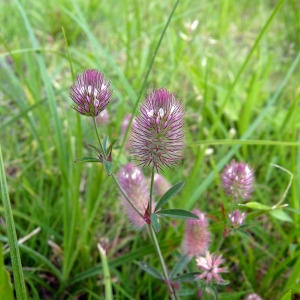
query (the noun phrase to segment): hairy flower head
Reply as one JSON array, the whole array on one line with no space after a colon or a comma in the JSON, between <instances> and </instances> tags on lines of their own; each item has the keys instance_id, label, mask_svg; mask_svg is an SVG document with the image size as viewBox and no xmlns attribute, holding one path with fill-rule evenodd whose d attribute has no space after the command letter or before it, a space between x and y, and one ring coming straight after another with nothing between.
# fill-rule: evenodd
<instances>
[{"instance_id":1,"label":"hairy flower head","mask_svg":"<svg viewBox=\"0 0 300 300\"><path fill-rule=\"evenodd\" d=\"M210 242L210 233L208 229L208 222L206 217L204 213L203 213L198 210L191 211L200 218L196 220L194 219L187 219L186 222L185 234L184 236L183 245L185 253L189 255L190 257L205 254L208 249Z\"/></svg>"},{"instance_id":2,"label":"hairy flower head","mask_svg":"<svg viewBox=\"0 0 300 300\"><path fill-rule=\"evenodd\" d=\"M97 70L91 69L85 71L81 74L78 75L70 90L70 96L75 103L72 107L79 113L86 116L96 116L105 109L110 101L112 93L112 90L109 89L110 85L109 81L104 79L104 74L97 71Z\"/></svg>"},{"instance_id":3,"label":"hairy flower head","mask_svg":"<svg viewBox=\"0 0 300 300\"><path fill-rule=\"evenodd\" d=\"M250 198L254 188L254 172L252 168L247 164L243 162L237 163L234 159L225 167L221 177L222 185L224 192L227 194L225 195L232 196L236 201L239 197L245 200Z\"/></svg>"},{"instance_id":4,"label":"hairy flower head","mask_svg":"<svg viewBox=\"0 0 300 300\"><path fill-rule=\"evenodd\" d=\"M244 212L242 213L238 210L236 210L234 211L228 215L230 222L233 227L238 227L242 225L243 224L247 214Z\"/></svg>"},{"instance_id":5,"label":"hairy flower head","mask_svg":"<svg viewBox=\"0 0 300 300\"><path fill-rule=\"evenodd\" d=\"M120 185L130 199L137 208L140 213L144 216L146 210L148 206L148 202L150 193L148 187L147 182L141 170L134 165L130 163L120 169L117 176L119 181ZM146 221L135 211L122 194L120 194L121 201L125 208L128 218L130 222L135 228L139 229L143 228L146 223Z\"/></svg>"},{"instance_id":6,"label":"hairy flower head","mask_svg":"<svg viewBox=\"0 0 300 300\"><path fill-rule=\"evenodd\" d=\"M175 98L174 94L170 93L167 89L158 89L148 94L140 108L141 115L135 118L135 122L133 122L132 127L131 151L135 158L141 166L152 166L158 173L162 168L163 166L170 167L177 164L182 157L182 153L184 146L184 111L182 103Z\"/></svg>"},{"instance_id":7,"label":"hairy flower head","mask_svg":"<svg viewBox=\"0 0 300 300\"><path fill-rule=\"evenodd\" d=\"M248 294L245 298L245 300L262 300L262 298L260 297L261 296L255 293L252 293Z\"/></svg>"},{"instance_id":8,"label":"hairy flower head","mask_svg":"<svg viewBox=\"0 0 300 300\"><path fill-rule=\"evenodd\" d=\"M225 282L225 280L218 274L228 272L227 268L225 267L220 268L219 266L226 261L222 258L222 255L220 255L210 254L207 250L205 258L204 256L198 257L196 259L196 263L198 267L202 270L203 270L203 273L196 278L199 279L205 279L206 283L210 283L214 279L218 284Z\"/></svg>"}]
</instances>

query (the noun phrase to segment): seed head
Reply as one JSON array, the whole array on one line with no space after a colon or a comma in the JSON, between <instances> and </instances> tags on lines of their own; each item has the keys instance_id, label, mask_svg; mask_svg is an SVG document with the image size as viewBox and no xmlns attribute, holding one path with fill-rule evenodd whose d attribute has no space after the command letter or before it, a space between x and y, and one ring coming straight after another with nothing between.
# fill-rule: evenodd
<instances>
[{"instance_id":1,"label":"seed head","mask_svg":"<svg viewBox=\"0 0 300 300\"><path fill-rule=\"evenodd\" d=\"M146 210L148 206L148 201L150 193L148 187L146 180L141 170L132 164L130 163L120 169L117 176L119 181L120 185L130 199L137 208L140 213L144 216ZM124 196L120 194L121 201L125 208L128 218L130 222L135 228L140 229L146 224L146 221L139 215L137 213L128 202Z\"/></svg>"},{"instance_id":2,"label":"seed head","mask_svg":"<svg viewBox=\"0 0 300 300\"><path fill-rule=\"evenodd\" d=\"M82 73L78 75L75 81L71 87L70 96L75 103L72 107L79 113L86 116L96 116L105 109L110 101L112 93L112 90L109 89L110 83L104 79L104 74L97 71L98 70L90 69L92 70L87 70Z\"/></svg>"},{"instance_id":3,"label":"seed head","mask_svg":"<svg viewBox=\"0 0 300 300\"><path fill-rule=\"evenodd\" d=\"M210 283L213 279L219 284L226 281L218 274L220 273L224 273L228 272L227 268L225 267L219 268L219 264L220 265L225 262L221 255L218 256L214 254L210 254L207 250L205 257L201 256L196 258L196 263L198 267L204 271L202 274L197 277L197 279L205 279L206 283Z\"/></svg>"},{"instance_id":4,"label":"seed head","mask_svg":"<svg viewBox=\"0 0 300 300\"><path fill-rule=\"evenodd\" d=\"M187 254L191 257L199 255L204 255L208 249L210 242L210 233L208 229L208 222L206 217L204 213L203 213L198 210L192 210L193 213L198 216L198 220L191 219L187 219L186 221L185 236L184 234L183 246L186 254Z\"/></svg>"},{"instance_id":5,"label":"seed head","mask_svg":"<svg viewBox=\"0 0 300 300\"><path fill-rule=\"evenodd\" d=\"M177 164L182 157L182 151L184 147L184 113L183 104L174 98L176 97L166 89L158 89L148 94L140 108L141 115L135 118L135 121L132 125L132 132L133 134L131 142L132 147L131 151L135 158L141 166L152 166L158 173L162 168L163 166L170 167Z\"/></svg>"},{"instance_id":6,"label":"seed head","mask_svg":"<svg viewBox=\"0 0 300 300\"><path fill-rule=\"evenodd\" d=\"M225 167L221 176L222 186L226 195L231 196L236 200L240 197L245 200L250 198L254 188L254 172L252 168L247 164L243 162L237 163L234 159Z\"/></svg>"},{"instance_id":7,"label":"seed head","mask_svg":"<svg viewBox=\"0 0 300 300\"><path fill-rule=\"evenodd\" d=\"M236 210L232 213L231 213L228 215L231 223L233 227L238 227L242 225L243 224L247 214L244 212L242 213L238 210Z\"/></svg>"}]
</instances>

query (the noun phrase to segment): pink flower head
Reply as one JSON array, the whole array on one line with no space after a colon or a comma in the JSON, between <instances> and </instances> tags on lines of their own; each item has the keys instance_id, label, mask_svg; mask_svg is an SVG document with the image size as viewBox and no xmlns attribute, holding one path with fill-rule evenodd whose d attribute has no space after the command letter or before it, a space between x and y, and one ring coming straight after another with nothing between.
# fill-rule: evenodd
<instances>
[{"instance_id":1,"label":"pink flower head","mask_svg":"<svg viewBox=\"0 0 300 300\"><path fill-rule=\"evenodd\" d=\"M146 180L141 170L132 164L130 163L120 169L117 176L119 181L120 185L130 199L137 208L140 213L144 216L146 210L148 206L148 201L150 193L148 187ZM137 213L128 202L124 196L120 193L120 197L124 206L129 220L132 225L138 229L141 229L147 222L139 215Z\"/></svg>"},{"instance_id":2,"label":"pink flower head","mask_svg":"<svg viewBox=\"0 0 300 300\"><path fill-rule=\"evenodd\" d=\"M251 293L247 295L245 299L246 300L262 300L262 299L258 294L254 293Z\"/></svg>"},{"instance_id":3,"label":"pink flower head","mask_svg":"<svg viewBox=\"0 0 300 300\"><path fill-rule=\"evenodd\" d=\"M82 73L78 75L75 81L71 87L70 96L75 103L73 107L77 112L83 115L88 116L96 116L104 110L110 101L112 93L112 90L109 89L110 85L109 81L104 79L104 74L97 71L98 70L90 69L92 70L87 70Z\"/></svg>"},{"instance_id":4,"label":"pink flower head","mask_svg":"<svg viewBox=\"0 0 300 300\"><path fill-rule=\"evenodd\" d=\"M208 222L206 217L204 213L203 213L198 210L191 211L198 216L198 220L191 219L187 219L186 222L185 234L184 236L183 245L186 255L187 253L190 257L205 254L209 246L210 242L210 233L208 229Z\"/></svg>"},{"instance_id":5,"label":"pink flower head","mask_svg":"<svg viewBox=\"0 0 300 300\"><path fill-rule=\"evenodd\" d=\"M157 195L161 196L165 194L171 187L171 185L166 179L163 175L156 173L154 176L154 181L153 185L154 191Z\"/></svg>"},{"instance_id":6,"label":"pink flower head","mask_svg":"<svg viewBox=\"0 0 300 300\"><path fill-rule=\"evenodd\" d=\"M252 168L247 164L243 162L237 163L234 159L225 167L221 176L222 186L227 196L232 196L236 201L239 197L245 200L250 198L254 188L254 172Z\"/></svg>"},{"instance_id":7,"label":"pink flower head","mask_svg":"<svg viewBox=\"0 0 300 300\"><path fill-rule=\"evenodd\" d=\"M207 250L205 257L197 257L196 259L196 263L199 268L203 270L203 273L196 278L199 279L205 279L206 283L210 283L213 279L219 284L225 282L225 280L218 274L220 273L224 273L228 272L227 268L225 267L220 268L219 265L220 265L225 262L221 255L218 256L214 254L210 254Z\"/></svg>"},{"instance_id":8,"label":"pink flower head","mask_svg":"<svg viewBox=\"0 0 300 300\"><path fill-rule=\"evenodd\" d=\"M239 210L235 210L234 212L229 214L228 216L231 223L233 227L238 227L242 225L243 224L247 214L245 212L241 213Z\"/></svg>"},{"instance_id":9,"label":"pink flower head","mask_svg":"<svg viewBox=\"0 0 300 300\"><path fill-rule=\"evenodd\" d=\"M158 173L162 168L163 166L170 167L177 164L182 157L182 153L184 146L184 111L182 103L174 98L176 97L166 89L160 89L148 94L140 108L141 115L135 118L135 121L132 126L132 132L133 134L131 142L132 147L131 151L137 161L143 166L152 166Z\"/></svg>"}]
</instances>

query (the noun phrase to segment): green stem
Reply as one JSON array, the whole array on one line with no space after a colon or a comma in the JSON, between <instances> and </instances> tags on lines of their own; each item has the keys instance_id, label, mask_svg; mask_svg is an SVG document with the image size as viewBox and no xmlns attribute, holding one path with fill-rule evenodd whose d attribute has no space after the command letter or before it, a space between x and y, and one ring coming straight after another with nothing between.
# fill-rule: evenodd
<instances>
[{"instance_id":1,"label":"green stem","mask_svg":"<svg viewBox=\"0 0 300 300\"><path fill-rule=\"evenodd\" d=\"M151 177L150 192L149 207L149 212L151 215L152 211L152 204L153 192L154 176L154 169L152 169Z\"/></svg>"},{"instance_id":2,"label":"green stem","mask_svg":"<svg viewBox=\"0 0 300 300\"><path fill-rule=\"evenodd\" d=\"M169 281L169 277L167 268L163 258L155 232L151 224L148 225L148 226L151 239L156 250L163 272L164 277L166 284L168 287L170 294L172 300L175 300L175 292Z\"/></svg>"},{"instance_id":3,"label":"green stem","mask_svg":"<svg viewBox=\"0 0 300 300\"><path fill-rule=\"evenodd\" d=\"M15 289L17 298L19 300L27 299L27 297L24 278L19 249L19 247L16 233L12 211L10 202L6 180L3 161L1 147L0 148L0 185L2 193L2 197L5 217L7 229L7 234L10 251L12 265L14 280Z\"/></svg>"},{"instance_id":4,"label":"green stem","mask_svg":"<svg viewBox=\"0 0 300 300\"><path fill-rule=\"evenodd\" d=\"M100 138L98 131L95 117L92 117L95 131L97 136L98 141L101 151L101 152L103 155L104 160L106 160L106 154L103 148Z\"/></svg>"}]
</instances>

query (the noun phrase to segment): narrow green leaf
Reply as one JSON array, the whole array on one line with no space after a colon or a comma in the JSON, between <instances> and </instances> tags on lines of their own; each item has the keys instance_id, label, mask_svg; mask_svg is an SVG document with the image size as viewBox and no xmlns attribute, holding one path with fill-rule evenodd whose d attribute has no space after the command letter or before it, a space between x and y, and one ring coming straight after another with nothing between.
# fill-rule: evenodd
<instances>
[{"instance_id":1,"label":"narrow green leaf","mask_svg":"<svg viewBox=\"0 0 300 300\"><path fill-rule=\"evenodd\" d=\"M292 293L292 291L290 290L286 292L280 299L281 300L291 300L292 298L291 299Z\"/></svg>"},{"instance_id":2,"label":"narrow green leaf","mask_svg":"<svg viewBox=\"0 0 300 300\"><path fill-rule=\"evenodd\" d=\"M163 280L163 278L159 271L149 264L145 262L141 262L140 265L141 268L146 272L152 276L160 280Z\"/></svg>"},{"instance_id":3,"label":"narrow green leaf","mask_svg":"<svg viewBox=\"0 0 300 300\"><path fill-rule=\"evenodd\" d=\"M192 273L188 273L175 277L176 278L172 278L172 282L192 282L194 281L196 276L202 274L199 272L190 272Z\"/></svg>"},{"instance_id":4,"label":"narrow green leaf","mask_svg":"<svg viewBox=\"0 0 300 300\"><path fill-rule=\"evenodd\" d=\"M103 161L104 165L104 166L108 176L110 176L112 174L113 170L113 164L110 162L106 160Z\"/></svg>"},{"instance_id":5,"label":"narrow green leaf","mask_svg":"<svg viewBox=\"0 0 300 300\"><path fill-rule=\"evenodd\" d=\"M261 210L271 210L272 208L272 207L256 202L249 202L245 204L239 204L239 205L244 207L244 206L249 208Z\"/></svg>"},{"instance_id":6,"label":"narrow green leaf","mask_svg":"<svg viewBox=\"0 0 300 300\"><path fill-rule=\"evenodd\" d=\"M105 153L107 152L107 148L108 136L105 136L103 140L102 147L103 145L103 149Z\"/></svg>"},{"instance_id":7,"label":"narrow green leaf","mask_svg":"<svg viewBox=\"0 0 300 300\"><path fill-rule=\"evenodd\" d=\"M168 209L166 210L162 210L156 213L158 215L164 216L167 217L183 219L198 219L198 216L189 211L184 210L180 209Z\"/></svg>"},{"instance_id":8,"label":"narrow green leaf","mask_svg":"<svg viewBox=\"0 0 300 300\"><path fill-rule=\"evenodd\" d=\"M195 290L193 289L187 289L179 288L181 289L177 292L180 297L194 296L195 294Z\"/></svg>"},{"instance_id":9,"label":"narrow green leaf","mask_svg":"<svg viewBox=\"0 0 300 300\"><path fill-rule=\"evenodd\" d=\"M294 208L287 207L286 210L294 213L300 215L300 210L292 209Z\"/></svg>"},{"instance_id":10,"label":"narrow green leaf","mask_svg":"<svg viewBox=\"0 0 300 300\"><path fill-rule=\"evenodd\" d=\"M111 143L107 150L106 151L107 156L112 150L113 147L117 141L117 139L114 139Z\"/></svg>"},{"instance_id":11,"label":"narrow green leaf","mask_svg":"<svg viewBox=\"0 0 300 300\"><path fill-rule=\"evenodd\" d=\"M217 284L221 286L225 286L230 284L230 281L226 280L228 281L218 282Z\"/></svg>"},{"instance_id":12,"label":"narrow green leaf","mask_svg":"<svg viewBox=\"0 0 300 300\"><path fill-rule=\"evenodd\" d=\"M172 278L176 276L187 264L189 261L189 256L187 255L183 255L177 262L174 267L170 274L170 278Z\"/></svg>"},{"instance_id":13,"label":"narrow green leaf","mask_svg":"<svg viewBox=\"0 0 300 300\"><path fill-rule=\"evenodd\" d=\"M173 197L183 188L184 184L184 182L179 182L169 189L161 198L158 202L156 206L155 211L159 211L157 210L163 206L163 205Z\"/></svg>"},{"instance_id":14,"label":"narrow green leaf","mask_svg":"<svg viewBox=\"0 0 300 300\"><path fill-rule=\"evenodd\" d=\"M220 299L218 297L218 292L215 286L211 285L207 287L206 291L208 294L212 294L215 300L216 300Z\"/></svg>"},{"instance_id":15,"label":"narrow green leaf","mask_svg":"<svg viewBox=\"0 0 300 300\"><path fill-rule=\"evenodd\" d=\"M195 294L195 290L193 289L182 289L182 288L176 293L181 297L185 297L189 296L193 297ZM188 297L187 299L189 299Z\"/></svg>"},{"instance_id":16,"label":"narrow green leaf","mask_svg":"<svg viewBox=\"0 0 300 300\"><path fill-rule=\"evenodd\" d=\"M151 223L155 231L156 232L158 233L160 231L161 227L160 221L158 216L155 214L151 214L150 219L151 219Z\"/></svg>"},{"instance_id":17,"label":"narrow green leaf","mask_svg":"<svg viewBox=\"0 0 300 300\"><path fill-rule=\"evenodd\" d=\"M97 154L101 154L100 148L99 150L96 146L95 146L91 144L88 144L88 146L95 150Z\"/></svg>"},{"instance_id":18,"label":"narrow green leaf","mask_svg":"<svg viewBox=\"0 0 300 300\"><path fill-rule=\"evenodd\" d=\"M275 209L277 210L273 210L268 213L273 216L275 218L279 220L289 222L293 222L292 218L285 212L281 209Z\"/></svg>"},{"instance_id":19,"label":"narrow green leaf","mask_svg":"<svg viewBox=\"0 0 300 300\"><path fill-rule=\"evenodd\" d=\"M112 292L112 283L110 273L109 266L105 250L102 247L100 243L98 243L97 246L100 254L103 270L104 279L105 283L105 300L111 300L113 299Z\"/></svg>"},{"instance_id":20,"label":"narrow green leaf","mask_svg":"<svg viewBox=\"0 0 300 300\"><path fill-rule=\"evenodd\" d=\"M100 162L102 161L98 159L93 157L82 157L75 160L76 164L78 162L84 162L82 163L87 162Z\"/></svg>"},{"instance_id":21,"label":"narrow green leaf","mask_svg":"<svg viewBox=\"0 0 300 300\"><path fill-rule=\"evenodd\" d=\"M5 269L3 261L2 245L0 243L0 297L1 295L4 296L5 294L5 299L10 300L14 300L13 287L10 280L10 276L8 272Z\"/></svg>"},{"instance_id":22,"label":"narrow green leaf","mask_svg":"<svg viewBox=\"0 0 300 300\"><path fill-rule=\"evenodd\" d=\"M4 214L6 223L8 241L10 249L10 254L12 265L13 274L14 280L14 285L16 292L17 299L27 299L25 283L21 261L18 242L16 232L14 220L11 205L6 181L6 177L2 155L1 146L0 147L0 188L4 210Z\"/></svg>"}]
</instances>

